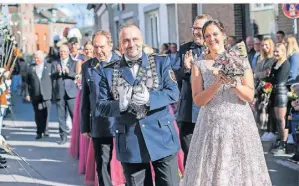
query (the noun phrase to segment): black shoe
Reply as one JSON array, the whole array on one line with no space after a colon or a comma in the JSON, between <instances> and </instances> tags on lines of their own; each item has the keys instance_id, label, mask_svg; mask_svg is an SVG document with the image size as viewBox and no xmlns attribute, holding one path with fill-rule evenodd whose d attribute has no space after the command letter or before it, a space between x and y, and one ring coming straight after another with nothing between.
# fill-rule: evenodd
<instances>
[{"instance_id":1,"label":"black shoe","mask_svg":"<svg viewBox=\"0 0 299 186\"><path fill-rule=\"evenodd\" d=\"M34 139L41 139L42 137L42 135L41 134L37 134L36 138Z\"/></svg>"},{"instance_id":2,"label":"black shoe","mask_svg":"<svg viewBox=\"0 0 299 186\"><path fill-rule=\"evenodd\" d=\"M67 136L62 136L61 139L62 140L58 143L61 145L65 144L67 141Z\"/></svg>"},{"instance_id":3,"label":"black shoe","mask_svg":"<svg viewBox=\"0 0 299 186\"><path fill-rule=\"evenodd\" d=\"M295 154L295 155L288 159L288 161L299 164L299 154Z\"/></svg>"},{"instance_id":4,"label":"black shoe","mask_svg":"<svg viewBox=\"0 0 299 186\"><path fill-rule=\"evenodd\" d=\"M0 156L0 162L2 160L6 160L6 158Z\"/></svg>"},{"instance_id":5,"label":"black shoe","mask_svg":"<svg viewBox=\"0 0 299 186\"><path fill-rule=\"evenodd\" d=\"M44 135L44 137L49 137L49 132L45 132Z\"/></svg>"},{"instance_id":6,"label":"black shoe","mask_svg":"<svg viewBox=\"0 0 299 186\"><path fill-rule=\"evenodd\" d=\"M0 148L0 154L6 154L7 152L2 148Z\"/></svg>"},{"instance_id":7,"label":"black shoe","mask_svg":"<svg viewBox=\"0 0 299 186\"><path fill-rule=\"evenodd\" d=\"M273 154L277 156L284 155L286 154L286 144L283 142L281 142L280 146L278 148L271 151Z\"/></svg>"},{"instance_id":8,"label":"black shoe","mask_svg":"<svg viewBox=\"0 0 299 186\"><path fill-rule=\"evenodd\" d=\"M272 144L270 151L272 153L274 153L280 146L281 141L280 140L276 140L276 142Z\"/></svg>"},{"instance_id":9,"label":"black shoe","mask_svg":"<svg viewBox=\"0 0 299 186\"><path fill-rule=\"evenodd\" d=\"M2 164L4 164L8 161L4 160L0 160L1 165Z\"/></svg>"}]
</instances>

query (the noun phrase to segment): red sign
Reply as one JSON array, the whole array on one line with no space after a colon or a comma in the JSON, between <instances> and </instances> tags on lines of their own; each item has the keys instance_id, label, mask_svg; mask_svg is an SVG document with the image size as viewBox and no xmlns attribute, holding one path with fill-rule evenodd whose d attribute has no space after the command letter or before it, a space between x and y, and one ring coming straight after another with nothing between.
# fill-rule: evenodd
<instances>
[{"instance_id":1,"label":"red sign","mask_svg":"<svg viewBox=\"0 0 299 186\"><path fill-rule=\"evenodd\" d=\"M283 12L288 18L295 19L299 17L299 4L291 3L289 4L283 4L282 7Z\"/></svg>"}]
</instances>

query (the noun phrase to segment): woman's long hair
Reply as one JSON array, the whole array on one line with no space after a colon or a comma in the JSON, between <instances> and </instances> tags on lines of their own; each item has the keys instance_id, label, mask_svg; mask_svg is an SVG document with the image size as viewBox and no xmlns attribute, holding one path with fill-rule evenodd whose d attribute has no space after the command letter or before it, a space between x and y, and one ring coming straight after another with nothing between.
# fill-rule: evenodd
<instances>
[{"instance_id":1,"label":"woman's long hair","mask_svg":"<svg viewBox=\"0 0 299 186\"><path fill-rule=\"evenodd\" d=\"M260 60L268 59L273 57L274 53L274 50L275 46L273 40L270 38L266 38L262 40L262 44L265 44L263 43L268 42L270 46L270 50L269 53L264 52L263 47L261 47L260 56Z\"/></svg>"},{"instance_id":2,"label":"woman's long hair","mask_svg":"<svg viewBox=\"0 0 299 186\"><path fill-rule=\"evenodd\" d=\"M295 37L291 35L288 35L288 36L284 38L284 43L286 47L287 51L287 57L290 57L293 53L298 52L299 52L299 49L298 44Z\"/></svg>"},{"instance_id":3,"label":"woman's long hair","mask_svg":"<svg viewBox=\"0 0 299 186\"><path fill-rule=\"evenodd\" d=\"M280 43L278 43L277 45L276 43L276 48L280 49L284 54L281 59L282 62L283 60L283 62L287 60L287 50L284 44Z\"/></svg>"}]
</instances>

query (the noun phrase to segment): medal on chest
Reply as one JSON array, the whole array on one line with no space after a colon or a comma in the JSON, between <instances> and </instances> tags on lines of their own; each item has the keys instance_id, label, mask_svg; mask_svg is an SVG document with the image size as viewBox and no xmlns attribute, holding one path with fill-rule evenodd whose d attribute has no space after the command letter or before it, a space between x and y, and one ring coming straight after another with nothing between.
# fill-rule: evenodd
<instances>
[{"instance_id":1,"label":"medal on chest","mask_svg":"<svg viewBox=\"0 0 299 186\"><path fill-rule=\"evenodd\" d=\"M151 55L147 57L149 62L146 67L140 66L133 87L133 94L141 90L142 90L142 84L144 84L148 90L149 92L153 90L157 90L159 86L159 80L156 68L155 56ZM117 87L122 86L132 86L121 76L120 69L120 63L116 63L114 66L112 76L112 90L111 90L114 100L118 100L119 98L119 94L117 90ZM135 114L137 119L141 119L145 117L149 108L145 105L137 105L131 102L128 107L128 112Z\"/></svg>"}]
</instances>

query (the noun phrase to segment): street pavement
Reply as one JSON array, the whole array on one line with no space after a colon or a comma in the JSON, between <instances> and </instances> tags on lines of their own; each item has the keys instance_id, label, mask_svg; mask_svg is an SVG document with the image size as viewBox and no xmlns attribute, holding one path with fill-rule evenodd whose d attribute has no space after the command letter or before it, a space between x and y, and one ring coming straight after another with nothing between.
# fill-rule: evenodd
<instances>
[{"instance_id":1,"label":"street pavement","mask_svg":"<svg viewBox=\"0 0 299 186\"><path fill-rule=\"evenodd\" d=\"M20 160L20 158L9 155L4 155L7 159L8 170L12 176L7 173L4 169L0 169L0 186L30 186L36 185L35 180L39 185L72 186L79 186L84 185L84 175L80 175L78 172L78 161L71 158L68 152L69 142L64 145L58 145L59 138L57 117L57 113L55 104L52 105L50 124L50 137L39 140L35 140L36 133L36 129L34 121L34 115L31 103L23 103L19 95L14 95L13 100L14 105L12 117L7 117L4 121L5 126L2 132L4 135L8 137L7 142L17 153L34 167L44 178L43 178L32 170L28 165ZM299 186L299 165L296 165L285 160L292 155L281 157L275 157L269 153L270 143L263 143L264 150L269 172L274 186ZM31 174L34 180L27 174L25 169ZM26 168L24 169L19 163L19 161Z\"/></svg>"},{"instance_id":2,"label":"street pavement","mask_svg":"<svg viewBox=\"0 0 299 186\"><path fill-rule=\"evenodd\" d=\"M37 170L45 179L40 176L27 165L18 158L10 155L4 155L7 159L8 170L13 177L7 173L4 169L0 169L0 186L25 186L36 185L35 181L40 185L71 186L79 186L84 185L84 175L80 175L78 172L78 161L70 157L68 150L69 142L63 145L59 145L58 143L60 139L59 135L57 117L57 113L55 104L52 104L51 115L49 126L50 136L49 138L43 138L40 140L35 140L36 134L36 127L34 121L34 112L31 103L23 103L20 96L17 95L13 97L13 115L8 117L4 121L5 126L2 131L3 134L8 137L7 142L17 153ZM35 180L31 179L29 175L26 173L25 168ZM24 168L19 164L19 162L23 164Z\"/></svg>"}]
</instances>

